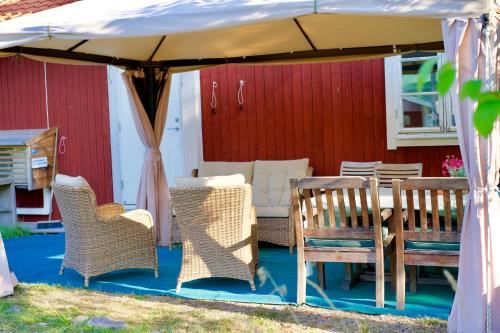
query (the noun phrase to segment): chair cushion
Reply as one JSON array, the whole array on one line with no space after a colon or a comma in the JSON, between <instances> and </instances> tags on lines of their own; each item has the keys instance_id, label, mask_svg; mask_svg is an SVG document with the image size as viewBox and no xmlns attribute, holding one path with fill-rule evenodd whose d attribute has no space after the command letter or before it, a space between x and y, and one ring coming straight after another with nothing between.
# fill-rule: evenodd
<instances>
[{"instance_id":1,"label":"chair cushion","mask_svg":"<svg viewBox=\"0 0 500 333\"><path fill-rule=\"evenodd\" d=\"M262 207L256 206L256 211L257 217L288 217L289 215L289 207Z\"/></svg>"},{"instance_id":2,"label":"chair cushion","mask_svg":"<svg viewBox=\"0 0 500 333\"><path fill-rule=\"evenodd\" d=\"M406 249L417 250L430 250L451 251L459 251L460 249L460 243L456 243L434 242L412 241L405 241L405 247Z\"/></svg>"},{"instance_id":3,"label":"chair cushion","mask_svg":"<svg viewBox=\"0 0 500 333\"><path fill-rule=\"evenodd\" d=\"M245 177L241 174L237 174L233 175L225 176L201 177L176 177L176 185L179 187L204 187L209 186L213 187L218 186L234 186L241 185L245 184Z\"/></svg>"},{"instance_id":4,"label":"chair cushion","mask_svg":"<svg viewBox=\"0 0 500 333\"><path fill-rule=\"evenodd\" d=\"M224 176L238 174L243 174L245 178L245 183L251 184L252 182L254 163L253 161L249 162L206 162L204 161L199 164L198 172L198 176L201 177Z\"/></svg>"},{"instance_id":5,"label":"chair cushion","mask_svg":"<svg viewBox=\"0 0 500 333\"><path fill-rule=\"evenodd\" d=\"M255 161L254 171L252 184L253 190L253 202L256 207L290 207L290 179L294 178L299 179L305 177L309 163L309 158L304 159L294 160L272 161L263 161L259 160Z\"/></svg>"},{"instance_id":6,"label":"chair cushion","mask_svg":"<svg viewBox=\"0 0 500 333\"><path fill-rule=\"evenodd\" d=\"M316 239L312 238L307 241L308 246L332 247L375 247L375 241L370 239ZM385 239L388 235L388 227L382 227L382 238Z\"/></svg>"},{"instance_id":7,"label":"chair cushion","mask_svg":"<svg viewBox=\"0 0 500 333\"><path fill-rule=\"evenodd\" d=\"M374 247L375 242L372 240L362 239L364 240L350 239L311 239L306 243L310 246L323 247Z\"/></svg>"},{"instance_id":8,"label":"chair cushion","mask_svg":"<svg viewBox=\"0 0 500 333\"><path fill-rule=\"evenodd\" d=\"M57 174L55 178L55 182L58 184L67 186L78 187L90 187L88 183L82 176L78 176L74 177L61 174Z\"/></svg>"}]
</instances>

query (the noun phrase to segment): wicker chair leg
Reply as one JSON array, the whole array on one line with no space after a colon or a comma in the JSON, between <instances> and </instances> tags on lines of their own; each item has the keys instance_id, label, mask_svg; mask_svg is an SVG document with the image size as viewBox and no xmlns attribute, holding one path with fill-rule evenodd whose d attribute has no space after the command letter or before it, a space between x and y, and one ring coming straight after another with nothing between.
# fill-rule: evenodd
<instances>
[{"instance_id":1,"label":"wicker chair leg","mask_svg":"<svg viewBox=\"0 0 500 333\"><path fill-rule=\"evenodd\" d=\"M87 288L89 287L89 278L90 277L86 276L84 278L84 287Z\"/></svg>"},{"instance_id":2,"label":"wicker chair leg","mask_svg":"<svg viewBox=\"0 0 500 333\"><path fill-rule=\"evenodd\" d=\"M250 286L252 291L256 291L256 289L255 284L253 280L251 280L250 282L249 280Z\"/></svg>"},{"instance_id":3,"label":"wicker chair leg","mask_svg":"<svg viewBox=\"0 0 500 333\"><path fill-rule=\"evenodd\" d=\"M293 245L289 245L289 251L290 255L293 255L294 246Z\"/></svg>"},{"instance_id":4,"label":"wicker chair leg","mask_svg":"<svg viewBox=\"0 0 500 333\"><path fill-rule=\"evenodd\" d=\"M176 290L177 293L180 292L181 287L182 283L183 282L178 281L180 282L177 283Z\"/></svg>"},{"instance_id":5,"label":"wicker chair leg","mask_svg":"<svg viewBox=\"0 0 500 333\"><path fill-rule=\"evenodd\" d=\"M158 280L159 276L159 273L157 269L155 269L154 272L155 279L156 277Z\"/></svg>"},{"instance_id":6,"label":"wicker chair leg","mask_svg":"<svg viewBox=\"0 0 500 333\"><path fill-rule=\"evenodd\" d=\"M59 275L63 275L64 274L64 270L65 268L64 264L61 264L60 271L59 270Z\"/></svg>"}]
</instances>

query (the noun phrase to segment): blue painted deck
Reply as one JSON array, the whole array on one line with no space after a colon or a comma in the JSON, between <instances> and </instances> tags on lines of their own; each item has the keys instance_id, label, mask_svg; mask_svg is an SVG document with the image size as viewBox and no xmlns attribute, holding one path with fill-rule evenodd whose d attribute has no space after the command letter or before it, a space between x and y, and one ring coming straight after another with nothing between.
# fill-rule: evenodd
<instances>
[{"instance_id":1,"label":"blue painted deck","mask_svg":"<svg viewBox=\"0 0 500 333\"><path fill-rule=\"evenodd\" d=\"M273 287L268 281L262 285L256 275L257 292L252 292L247 282L228 279L206 279L183 283L181 292L175 293L176 280L180 267L182 252L181 248L170 250L166 248L158 248L160 279L155 279L152 270L128 270L109 273L90 279L90 289L101 291L143 295L162 295L195 299L273 304L294 304L296 297L296 255L289 255L287 248L279 248L261 247L259 267L265 267L277 284L286 286L287 294L283 297L273 293ZM347 292L338 288L343 277L343 264L326 264L327 286L326 293L337 309L373 314L388 314L414 316L427 316L447 319L452 305L454 293L449 286L419 285L419 291L414 294L406 293L406 311L395 310L395 295L391 291L390 284L386 283L386 308L380 309L375 307L375 282L361 282ZM71 269L67 269L62 277L58 273L64 253L64 234L56 235L38 235L16 238L4 241L10 266L20 281L26 283L42 283L79 288L83 288L83 278ZM328 307L328 303L320 296L314 288L308 287L306 303L312 306ZM314 282L316 277L310 277Z\"/></svg>"}]
</instances>

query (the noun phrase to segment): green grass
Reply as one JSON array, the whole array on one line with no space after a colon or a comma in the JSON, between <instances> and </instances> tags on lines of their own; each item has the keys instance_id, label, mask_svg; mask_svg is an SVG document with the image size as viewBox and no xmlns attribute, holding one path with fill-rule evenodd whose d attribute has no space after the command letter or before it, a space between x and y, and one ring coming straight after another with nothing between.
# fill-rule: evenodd
<instances>
[{"instance_id":1,"label":"green grass","mask_svg":"<svg viewBox=\"0 0 500 333\"><path fill-rule=\"evenodd\" d=\"M20 227L4 227L0 226L0 233L1 235L3 240L4 240L16 237L27 236L31 235L31 232L27 229Z\"/></svg>"},{"instance_id":2,"label":"green grass","mask_svg":"<svg viewBox=\"0 0 500 333\"><path fill-rule=\"evenodd\" d=\"M155 331L168 332L265 332L360 332L364 333L395 332L433 332L445 330L446 322L431 318L414 318L390 316L373 316L335 310L314 308L306 306L279 306L181 299L162 296L150 296L136 297L129 295L99 292L77 288L68 288L38 284L20 284L16 289L14 296L0 299L0 332L71 332L94 333L121 332L139 332L150 333ZM83 323L73 323L78 316L104 316L127 323L128 328L124 330L97 329ZM20 311L12 311L13 307Z\"/></svg>"}]
</instances>

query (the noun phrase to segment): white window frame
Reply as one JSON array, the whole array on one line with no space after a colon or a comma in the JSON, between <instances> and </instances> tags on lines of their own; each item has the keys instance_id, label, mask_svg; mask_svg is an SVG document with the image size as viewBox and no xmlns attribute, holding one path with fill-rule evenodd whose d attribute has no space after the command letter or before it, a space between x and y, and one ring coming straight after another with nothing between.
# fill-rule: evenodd
<instances>
[{"instance_id":1,"label":"white window frame","mask_svg":"<svg viewBox=\"0 0 500 333\"><path fill-rule=\"evenodd\" d=\"M404 128L403 123L403 116L401 112L402 82L402 71L401 62L402 57L400 55L385 58L385 75L386 109L387 141L387 150L394 150L398 147L417 146L443 146L458 145L458 140L456 131L456 127L452 126L451 118L452 116L451 100L448 96L443 98L439 97L438 109L440 126L433 128ZM438 67L445 63L444 54L438 52ZM416 57L411 60L427 59L430 57Z\"/></svg>"}]
</instances>

